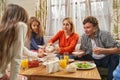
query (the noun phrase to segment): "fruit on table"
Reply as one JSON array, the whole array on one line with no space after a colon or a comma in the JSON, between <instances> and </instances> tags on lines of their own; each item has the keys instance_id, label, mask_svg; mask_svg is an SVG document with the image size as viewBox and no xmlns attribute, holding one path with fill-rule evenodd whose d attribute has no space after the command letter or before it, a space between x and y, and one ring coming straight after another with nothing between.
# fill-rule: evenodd
<instances>
[{"instance_id":1,"label":"fruit on table","mask_svg":"<svg viewBox=\"0 0 120 80\"><path fill-rule=\"evenodd\" d=\"M39 65L39 61L37 60L33 60L28 62L28 67L30 68L34 67L38 67Z\"/></svg>"}]
</instances>

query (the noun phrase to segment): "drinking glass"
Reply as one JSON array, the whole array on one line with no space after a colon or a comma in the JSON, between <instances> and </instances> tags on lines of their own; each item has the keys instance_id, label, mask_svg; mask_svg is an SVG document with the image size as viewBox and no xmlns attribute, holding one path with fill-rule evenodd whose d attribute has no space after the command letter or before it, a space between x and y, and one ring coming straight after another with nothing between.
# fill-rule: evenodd
<instances>
[{"instance_id":1,"label":"drinking glass","mask_svg":"<svg viewBox=\"0 0 120 80\"><path fill-rule=\"evenodd\" d=\"M70 53L66 52L64 54L64 58L68 64L69 61L69 54Z\"/></svg>"},{"instance_id":2,"label":"drinking glass","mask_svg":"<svg viewBox=\"0 0 120 80\"><path fill-rule=\"evenodd\" d=\"M21 68L24 70L28 68L28 57L26 56L25 55L22 59L21 64Z\"/></svg>"},{"instance_id":3,"label":"drinking glass","mask_svg":"<svg viewBox=\"0 0 120 80\"><path fill-rule=\"evenodd\" d=\"M66 69L67 64L67 60L62 57L64 56L61 57L60 55L60 60L59 64L60 62L60 67L64 69L65 67Z\"/></svg>"}]
</instances>

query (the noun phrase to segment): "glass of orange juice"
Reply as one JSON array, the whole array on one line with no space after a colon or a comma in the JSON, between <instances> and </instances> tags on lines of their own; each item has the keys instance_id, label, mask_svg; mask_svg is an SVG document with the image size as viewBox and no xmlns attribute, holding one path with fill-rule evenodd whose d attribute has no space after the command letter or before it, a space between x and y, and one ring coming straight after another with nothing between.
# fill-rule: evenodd
<instances>
[{"instance_id":1,"label":"glass of orange juice","mask_svg":"<svg viewBox=\"0 0 120 80\"><path fill-rule=\"evenodd\" d=\"M28 68L28 59L25 55L22 59L21 64L21 68L25 70L26 69Z\"/></svg>"},{"instance_id":2,"label":"glass of orange juice","mask_svg":"<svg viewBox=\"0 0 120 80\"><path fill-rule=\"evenodd\" d=\"M67 52L64 53L64 58L67 62L68 64L69 60L69 53Z\"/></svg>"},{"instance_id":3,"label":"glass of orange juice","mask_svg":"<svg viewBox=\"0 0 120 80\"><path fill-rule=\"evenodd\" d=\"M60 67L64 69L64 67L65 69L67 65L67 61L64 59L60 59Z\"/></svg>"}]
</instances>

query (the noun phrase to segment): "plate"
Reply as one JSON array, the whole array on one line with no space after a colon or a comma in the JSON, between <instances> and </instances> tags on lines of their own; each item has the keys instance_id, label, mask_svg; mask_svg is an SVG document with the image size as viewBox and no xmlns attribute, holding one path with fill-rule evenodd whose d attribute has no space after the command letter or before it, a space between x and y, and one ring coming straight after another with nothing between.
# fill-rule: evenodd
<instances>
[{"instance_id":1,"label":"plate","mask_svg":"<svg viewBox=\"0 0 120 80\"><path fill-rule=\"evenodd\" d=\"M43 58L45 57L41 58L38 58L38 61L40 61L44 62L47 58Z\"/></svg>"},{"instance_id":2,"label":"plate","mask_svg":"<svg viewBox=\"0 0 120 80\"><path fill-rule=\"evenodd\" d=\"M69 62L74 62L76 60L72 59L69 59Z\"/></svg>"},{"instance_id":3,"label":"plate","mask_svg":"<svg viewBox=\"0 0 120 80\"><path fill-rule=\"evenodd\" d=\"M39 48L44 49L46 47L43 45L38 45Z\"/></svg>"},{"instance_id":4,"label":"plate","mask_svg":"<svg viewBox=\"0 0 120 80\"><path fill-rule=\"evenodd\" d=\"M73 64L78 68L76 69L92 69L96 67L96 64L91 62L85 61L80 61L72 63Z\"/></svg>"},{"instance_id":5,"label":"plate","mask_svg":"<svg viewBox=\"0 0 120 80\"><path fill-rule=\"evenodd\" d=\"M72 54L77 56L81 54L83 54L83 52L72 52Z\"/></svg>"},{"instance_id":6,"label":"plate","mask_svg":"<svg viewBox=\"0 0 120 80\"><path fill-rule=\"evenodd\" d=\"M43 62L42 64L46 66L47 64L58 61L60 60L56 57L54 58L48 59Z\"/></svg>"}]
</instances>

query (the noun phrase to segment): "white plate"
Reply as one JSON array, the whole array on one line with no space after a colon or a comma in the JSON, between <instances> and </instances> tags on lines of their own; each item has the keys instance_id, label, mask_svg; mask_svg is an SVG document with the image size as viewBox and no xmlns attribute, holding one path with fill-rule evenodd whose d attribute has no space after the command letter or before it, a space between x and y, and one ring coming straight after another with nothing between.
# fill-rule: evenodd
<instances>
[{"instance_id":1,"label":"white plate","mask_svg":"<svg viewBox=\"0 0 120 80\"><path fill-rule=\"evenodd\" d=\"M39 48L45 48L45 46L43 45L38 45Z\"/></svg>"},{"instance_id":2,"label":"white plate","mask_svg":"<svg viewBox=\"0 0 120 80\"><path fill-rule=\"evenodd\" d=\"M52 62L58 61L60 60L56 57L53 58L45 60L42 64L46 66L46 64L48 64Z\"/></svg>"},{"instance_id":3,"label":"white plate","mask_svg":"<svg viewBox=\"0 0 120 80\"><path fill-rule=\"evenodd\" d=\"M69 59L69 62L74 62L76 60L72 59Z\"/></svg>"},{"instance_id":4,"label":"white plate","mask_svg":"<svg viewBox=\"0 0 120 80\"><path fill-rule=\"evenodd\" d=\"M44 62L47 58L43 58L45 57L41 58L38 58L38 61L40 61Z\"/></svg>"},{"instance_id":5,"label":"white plate","mask_svg":"<svg viewBox=\"0 0 120 80\"><path fill-rule=\"evenodd\" d=\"M72 52L72 54L77 56L81 54L83 54L83 52Z\"/></svg>"},{"instance_id":6,"label":"white plate","mask_svg":"<svg viewBox=\"0 0 120 80\"><path fill-rule=\"evenodd\" d=\"M78 69L92 69L96 67L96 64L91 62L85 61L79 61L71 63L74 64L77 68ZM76 65L80 63L90 65L90 66L86 68L84 67L81 68Z\"/></svg>"},{"instance_id":7,"label":"white plate","mask_svg":"<svg viewBox=\"0 0 120 80\"><path fill-rule=\"evenodd\" d=\"M54 58L55 58L57 54L52 54L54 53L44 56L46 57L38 58L38 61L42 61L43 62L49 59Z\"/></svg>"},{"instance_id":8,"label":"white plate","mask_svg":"<svg viewBox=\"0 0 120 80\"><path fill-rule=\"evenodd\" d=\"M50 55L49 53L46 57L45 55L45 58L55 58L57 54L52 53Z\"/></svg>"}]
</instances>

